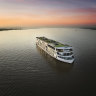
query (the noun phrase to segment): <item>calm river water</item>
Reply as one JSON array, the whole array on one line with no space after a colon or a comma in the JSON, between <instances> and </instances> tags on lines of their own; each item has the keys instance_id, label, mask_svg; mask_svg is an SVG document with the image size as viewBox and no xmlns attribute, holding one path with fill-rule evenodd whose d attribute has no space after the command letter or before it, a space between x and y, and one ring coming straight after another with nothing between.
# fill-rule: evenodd
<instances>
[{"instance_id":1,"label":"calm river water","mask_svg":"<svg viewBox=\"0 0 96 96\"><path fill-rule=\"evenodd\" d=\"M75 96L84 95L91 95L95 93L96 85L96 30L83 29L75 28L40 28L36 29L21 30L1 31L0 34L0 96L43 96L41 95L48 96L46 95L53 96L71 96L77 95ZM44 36L48 38L56 40L62 43L71 45L73 48L74 52L75 60L74 64L68 64L60 62L54 59L47 54L43 51L40 48L36 47L36 37L38 37L39 36Z\"/></svg>"}]
</instances>

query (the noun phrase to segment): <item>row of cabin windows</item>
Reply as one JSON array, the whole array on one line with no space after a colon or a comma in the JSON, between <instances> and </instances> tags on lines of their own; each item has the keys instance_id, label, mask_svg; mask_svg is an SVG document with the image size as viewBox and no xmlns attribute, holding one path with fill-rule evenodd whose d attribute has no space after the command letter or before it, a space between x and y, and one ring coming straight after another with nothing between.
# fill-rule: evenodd
<instances>
[{"instance_id":1,"label":"row of cabin windows","mask_svg":"<svg viewBox=\"0 0 96 96\"><path fill-rule=\"evenodd\" d=\"M57 52L63 52L63 49L56 49Z\"/></svg>"},{"instance_id":2,"label":"row of cabin windows","mask_svg":"<svg viewBox=\"0 0 96 96\"><path fill-rule=\"evenodd\" d=\"M66 51L72 51L72 49L63 49Z\"/></svg>"},{"instance_id":3,"label":"row of cabin windows","mask_svg":"<svg viewBox=\"0 0 96 96\"><path fill-rule=\"evenodd\" d=\"M68 51L66 50L71 51L73 50L71 49L63 49L65 50L61 49L56 49L57 52L63 52L64 50Z\"/></svg>"},{"instance_id":4,"label":"row of cabin windows","mask_svg":"<svg viewBox=\"0 0 96 96\"><path fill-rule=\"evenodd\" d=\"M70 53L63 53L62 55L65 56L69 56L73 54L72 52ZM61 55L58 51L57 53L59 55Z\"/></svg>"},{"instance_id":5,"label":"row of cabin windows","mask_svg":"<svg viewBox=\"0 0 96 96\"><path fill-rule=\"evenodd\" d=\"M51 48L54 50L56 49L50 45L47 46Z\"/></svg>"},{"instance_id":6,"label":"row of cabin windows","mask_svg":"<svg viewBox=\"0 0 96 96\"><path fill-rule=\"evenodd\" d=\"M65 57L57 56L60 58L67 60L71 60L75 57L74 56L70 57Z\"/></svg>"}]
</instances>

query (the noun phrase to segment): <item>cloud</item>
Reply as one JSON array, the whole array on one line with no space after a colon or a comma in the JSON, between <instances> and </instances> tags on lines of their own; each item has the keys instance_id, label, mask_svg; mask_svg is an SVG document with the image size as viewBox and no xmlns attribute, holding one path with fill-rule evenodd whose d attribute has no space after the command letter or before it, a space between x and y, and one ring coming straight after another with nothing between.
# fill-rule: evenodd
<instances>
[{"instance_id":1,"label":"cloud","mask_svg":"<svg viewBox=\"0 0 96 96\"><path fill-rule=\"evenodd\" d=\"M47 10L48 13L51 14L57 14L70 13L74 13L72 14L77 13L89 13L93 14L94 13L95 15L96 11L96 8L78 8L76 9L57 9L53 10L55 9L51 10Z\"/></svg>"}]
</instances>

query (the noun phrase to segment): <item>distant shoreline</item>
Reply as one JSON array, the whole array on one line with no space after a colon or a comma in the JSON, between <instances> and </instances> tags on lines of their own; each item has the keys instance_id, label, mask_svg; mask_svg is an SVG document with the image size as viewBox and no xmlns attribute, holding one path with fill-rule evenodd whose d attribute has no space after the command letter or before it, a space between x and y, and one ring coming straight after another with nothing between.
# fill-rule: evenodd
<instances>
[{"instance_id":1,"label":"distant shoreline","mask_svg":"<svg viewBox=\"0 0 96 96\"><path fill-rule=\"evenodd\" d=\"M34 27L26 28L27 27L23 28L0 28L0 31L6 31L13 30L17 30L30 29L34 29ZM85 29L96 30L96 27L62 27L64 26L60 27L61 26L57 27L52 27L55 28L76 28ZM36 29L39 28L53 28L51 27L35 27Z\"/></svg>"},{"instance_id":2,"label":"distant shoreline","mask_svg":"<svg viewBox=\"0 0 96 96\"><path fill-rule=\"evenodd\" d=\"M0 31L4 31L15 30L21 30L23 28L0 28Z\"/></svg>"},{"instance_id":3,"label":"distant shoreline","mask_svg":"<svg viewBox=\"0 0 96 96\"><path fill-rule=\"evenodd\" d=\"M85 29L96 30L96 27L82 27L80 28Z\"/></svg>"}]
</instances>

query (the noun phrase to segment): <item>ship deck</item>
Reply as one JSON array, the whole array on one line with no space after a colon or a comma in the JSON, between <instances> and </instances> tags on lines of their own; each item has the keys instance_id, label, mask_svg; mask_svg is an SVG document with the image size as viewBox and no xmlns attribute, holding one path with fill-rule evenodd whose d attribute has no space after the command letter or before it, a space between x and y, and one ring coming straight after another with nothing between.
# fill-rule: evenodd
<instances>
[{"instance_id":1,"label":"ship deck","mask_svg":"<svg viewBox=\"0 0 96 96\"><path fill-rule=\"evenodd\" d=\"M53 44L55 48L56 47L71 47L69 45L65 44L63 44L54 40L46 38L47 37L36 37L36 38L46 42L49 43Z\"/></svg>"}]
</instances>

